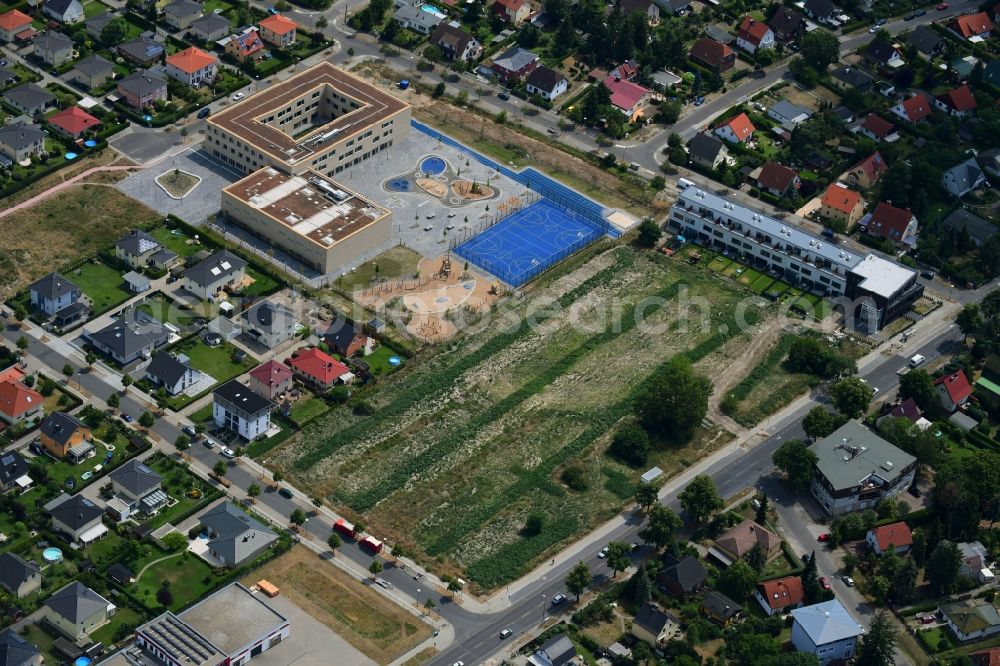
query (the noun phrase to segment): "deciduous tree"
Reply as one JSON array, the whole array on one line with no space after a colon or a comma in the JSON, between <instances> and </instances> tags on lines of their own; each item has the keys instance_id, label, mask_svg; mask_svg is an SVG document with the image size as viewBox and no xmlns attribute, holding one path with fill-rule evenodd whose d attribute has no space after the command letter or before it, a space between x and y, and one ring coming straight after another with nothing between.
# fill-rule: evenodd
<instances>
[{"instance_id":1,"label":"deciduous tree","mask_svg":"<svg viewBox=\"0 0 1000 666\"><path fill-rule=\"evenodd\" d=\"M808 489L814 474L814 467L817 460L816 454L812 451L800 440L787 440L775 452L772 457L773 462L784 474L789 485L798 492Z\"/></svg>"},{"instance_id":2,"label":"deciduous tree","mask_svg":"<svg viewBox=\"0 0 1000 666\"><path fill-rule=\"evenodd\" d=\"M629 556L630 550L630 546L625 543L616 541L608 544L607 559L607 564L612 570L613 574L613 578L616 577L618 571L622 571L628 568L630 564Z\"/></svg>"},{"instance_id":3,"label":"deciduous tree","mask_svg":"<svg viewBox=\"0 0 1000 666\"><path fill-rule=\"evenodd\" d=\"M703 522L723 508L724 503L717 491L714 481L706 475L697 475L679 495L682 508L695 522Z\"/></svg>"},{"instance_id":4,"label":"deciduous tree","mask_svg":"<svg viewBox=\"0 0 1000 666\"><path fill-rule=\"evenodd\" d=\"M655 505L648 516L646 527L639 532L639 536L644 542L652 545L661 550L672 546L676 540L676 534L683 524L680 518L671 508L661 505Z\"/></svg>"},{"instance_id":5,"label":"deciduous tree","mask_svg":"<svg viewBox=\"0 0 1000 666\"><path fill-rule=\"evenodd\" d=\"M690 361L686 356L677 355L650 379L648 386L637 402L640 421L652 433L678 441L688 441L707 414L709 396L712 391L712 382L706 377L695 373Z\"/></svg>"},{"instance_id":6,"label":"deciduous tree","mask_svg":"<svg viewBox=\"0 0 1000 666\"><path fill-rule=\"evenodd\" d=\"M872 398L872 391L868 384L855 377L849 377L837 381L829 388L829 393L834 405L839 412L850 418L856 418L866 411Z\"/></svg>"},{"instance_id":7,"label":"deciduous tree","mask_svg":"<svg viewBox=\"0 0 1000 666\"><path fill-rule=\"evenodd\" d=\"M567 590L575 596L578 601L589 586L592 578L591 572L588 567L584 562L581 561L572 568L567 576L565 581Z\"/></svg>"}]
</instances>

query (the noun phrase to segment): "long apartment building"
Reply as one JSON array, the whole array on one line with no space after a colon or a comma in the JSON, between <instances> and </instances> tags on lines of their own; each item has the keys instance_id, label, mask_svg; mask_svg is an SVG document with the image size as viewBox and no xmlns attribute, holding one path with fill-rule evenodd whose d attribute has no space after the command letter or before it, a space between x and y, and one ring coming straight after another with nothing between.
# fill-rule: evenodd
<instances>
[{"instance_id":1,"label":"long apartment building","mask_svg":"<svg viewBox=\"0 0 1000 666\"><path fill-rule=\"evenodd\" d=\"M314 171L306 171L298 175L290 175L271 167L266 167L223 189L222 212L230 219L260 238L321 273L328 273L389 241L392 231L391 212Z\"/></svg>"},{"instance_id":2,"label":"long apartment building","mask_svg":"<svg viewBox=\"0 0 1000 666\"><path fill-rule=\"evenodd\" d=\"M693 242L728 254L757 269L765 271L799 288L818 295L839 299L858 330L872 334L909 310L924 291L915 271L873 254L859 254L742 205L691 184L683 188L669 215L668 225Z\"/></svg>"},{"instance_id":3,"label":"long apartment building","mask_svg":"<svg viewBox=\"0 0 1000 666\"><path fill-rule=\"evenodd\" d=\"M339 69L328 62L322 62L282 82L276 83L208 119L205 147L215 157L248 174L264 167L275 167L293 175L312 170L331 177L391 146L409 134L410 106L392 95Z\"/></svg>"}]
</instances>

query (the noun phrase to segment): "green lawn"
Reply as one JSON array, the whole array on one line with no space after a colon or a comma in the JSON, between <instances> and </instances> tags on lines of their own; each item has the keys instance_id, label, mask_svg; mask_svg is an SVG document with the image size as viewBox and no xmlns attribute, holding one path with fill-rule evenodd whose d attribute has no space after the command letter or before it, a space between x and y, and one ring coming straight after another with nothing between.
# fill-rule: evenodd
<instances>
[{"instance_id":1,"label":"green lawn","mask_svg":"<svg viewBox=\"0 0 1000 666\"><path fill-rule=\"evenodd\" d=\"M224 0L206 0L203 5L203 14L206 15L212 13L217 9L222 9L224 13L228 16L231 11L234 7L231 3Z\"/></svg>"},{"instance_id":2,"label":"green lawn","mask_svg":"<svg viewBox=\"0 0 1000 666\"><path fill-rule=\"evenodd\" d=\"M123 543L123 539L118 534L110 530L103 538L96 541L84 551L86 555L99 569L111 564L119 555L119 550Z\"/></svg>"},{"instance_id":3,"label":"green lawn","mask_svg":"<svg viewBox=\"0 0 1000 666\"><path fill-rule=\"evenodd\" d=\"M200 340L188 340L174 347L172 351L182 353L188 356L190 364L193 368L211 375L216 381L221 383L248 371L257 365L258 361L249 355L241 362L235 362L231 355L238 349L227 341L215 347L210 347Z\"/></svg>"},{"instance_id":4,"label":"green lawn","mask_svg":"<svg viewBox=\"0 0 1000 666\"><path fill-rule=\"evenodd\" d=\"M269 276L259 272L251 266L248 266L246 272L254 281L251 285L245 288L242 293L245 296L267 296L279 290L281 286L278 282Z\"/></svg>"},{"instance_id":5,"label":"green lawn","mask_svg":"<svg viewBox=\"0 0 1000 666\"><path fill-rule=\"evenodd\" d=\"M93 302L93 312L102 313L129 299L132 295L126 290L121 274L106 264L90 262L84 265L66 277L78 285L81 289Z\"/></svg>"},{"instance_id":6,"label":"green lawn","mask_svg":"<svg viewBox=\"0 0 1000 666\"><path fill-rule=\"evenodd\" d=\"M365 356L363 360L369 364L371 371L373 375L381 375L390 373L402 367L405 363L405 358L398 352L384 343L380 343L371 355ZM389 357L396 357L400 359L401 363L396 366L389 365Z\"/></svg>"},{"instance_id":7,"label":"green lawn","mask_svg":"<svg viewBox=\"0 0 1000 666\"><path fill-rule=\"evenodd\" d=\"M210 403L189 415L189 417L195 424L212 422L213 418L213 405Z\"/></svg>"},{"instance_id":8,"label":"green lawn","mask_svg":"<svg viewBox=\"0 0 1000 666\"><path fill-rule=\"evenodd\" d=\"M152 611L163 609L156 598L156 593L165 581L169 582L169 587L173 602L169 606L170 610L177 611L189 605L216 586L217 580L210 565L200 558L191 554L183 554L152 565L129 590Z\"/></svg>"},{"instance_id":9,"label":"green lawn","mask_svg":"<svg viewBox=\"0 0 1000 666\"><path fill-rule=\"evenodd\" d=\"M742 272L737 279L740 284L746 286L750 286L755 281L759 279L762 275L761 273L751 268L748 268Z\"/></svg>"},{"instance_id":10,"label":"green lawn","mask_svg":"<svg viewBox=\"0 0 1000 666\"><path fill-rule=\"evenodd\" d=\"M114 637L122 627L127 627L132 630L144 623L147 619L145 615L127 606L125 607L118 607L110 622L92 633L90 638L107 646L111 645L114 641Z\"/></svg>"},{"instance_id":11,"label":"green lawn","mask_svg":"<svg viewBox=\"0 0 1000 666\"><path fill-rule=\"evenodd\" d=\"M291 412L291 418L300 426L304 425L308 421L325 412L329 407L325 401L313 395L310 395L299 400L295 403Z\"/></svg>"},{"instance_id":12,"label":"green lawn","mask_svg":"<svg viewBox=\"0 0 1000 666\"><path fill-rule=\"evenodd\" d=\"M173 522L176 518L191 510L195 507L212 501L220 495L217 490L189 472L172 460L164 457L160 457L151 462L151 467L163 477L162 487L176 503L159 511L149 522L152 526L157 527Z\"/></svg>"},{"instance_id":13,"label":"green lawn","mask_svg":"<svg viewBox=\"0 0 1000 666\"><path fill-rule=\"evenodd\" d=\"M750 284L751 289L758 293L764 293L774 283L774 279L770 275L763 274Z\"/></svg>"},{"instance_id":14,"label":"green lawn","mask_svg":"<svg viewBox=\"0 0 1000 666\"><path fill-rule=\"evenodd\" d=\"M84 4L84 14L85 20L101 14L107 11L109 8L102 3L95 0Z\"/></svg>"},{"instance_id":15,"label":"green lawn","mask_svg":"<svg viewBox=\"0 0 1000 666\"><path fill-rule=\"evenodd\" d=\"M174 252L182 258L191 256L203 249L210 249L198 243L188 243L189 239L180 229L172 230L165 227L158 227L149 233L164 246Z\"/></svg>"},{"instance_id":16,"label":"green lawn","mask_svg":"<svg viewBox=\"0 0 1000 666\"><path fill-rule=\"evenodd\" d=\"M43 627L40 622L37 624L30 624L25 626L20 630L20 634L39 649L43 656L45 664L60 664L64 661L57 657L53 645L57 637L51 631Z\"/></svg>"},{"instance_id":17,"label":"green lawn","mask_svg":"<svg viewBox=\"0 0 1000 666\"><path fill-rule=\"evenodd\" d=\"M163 323L170 323L181 328L191 326L197 317L196 313L189 310L182 310L175 304L169 301L162 296L156 296L146 301L137 308Z\"/></svg>"}]
</instances>

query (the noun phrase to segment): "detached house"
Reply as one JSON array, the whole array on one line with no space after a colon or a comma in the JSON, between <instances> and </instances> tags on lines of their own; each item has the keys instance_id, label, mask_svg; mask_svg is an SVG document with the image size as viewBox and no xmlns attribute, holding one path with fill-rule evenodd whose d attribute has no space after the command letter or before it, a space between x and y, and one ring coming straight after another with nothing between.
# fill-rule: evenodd
<instances>
[{"instance_id":1,"label":"detached house","mask_svg":"<svg viewBox=\"0 0 1000 666\"><path fill-rule=\"evenodd\" d=\"M132 268L138 270L146 266L153 255L161 249L160 242L144 231L136 230L117 240L114 247L115 257Z\"/></svg>"},{"instance_id":2,"label":"detached house","mask_svg":"<svg viewBox=\"0 0 1000 666\"><path fill-rule=\"evenodd\" d=\"M23 491L29 488L33 482L29 475L29 467L27 461L19 452L11 450L0 454L0 494L16 489Z\"/></svg>"},{"instance_id":3,"label":"detached house","mask_svg":"<svg viewBox=\"0 0 1000 666\"><path fill-rule=\"evenodd\" d=\"M738 28L736 43L738 47L752 54L764 49L773 49L775 45L775 37L774 33L766 23L758 21L747 14L741 22Z\"/></svg>"},{"instance_id":4,"label":"detached house","mask_svg":"<svg viewBox=\"0 0 1000 666\"><path fill-rule=\"evenodd\" d=\"M329 325L323 335L323 339L332 350L344 357L351 357L365 350L371 341L370 337L355 326L344 320L336 320Z\"/></svg>"},{"instance_id":5,"label":"detached house","mask_svg":"<svg viewBox=\"0 0 1000 666\"><path fill-rule=\"evenodd\" d=\"M895 45L881 38L874 38L861 52L862 59L867 63L873 67L878 68L884 67L894 69L899 67L905 64L900 49Z\"/></svg>"},{"instance_id":6,"label":"detached house","mask_svg":"<svg viewBox=\"0 0 1000 666\"><path fill-rule=\"evenodd\" d=\"M153 106L159 101L165 101L168 97L168 87L166 81L151 70L139 70L121 79L117 85L117 91L127 105L140 110Z\"/></svg>"},{"instance_id":7,"label":"detached house","mask_svg":"<svg viewBox=\"0 0 1000 666\"><path fill-rule=\"evenodd\" d=\"M55 68L72 59L74 46L70 38L58 32L50 30L34 38L32 42L34 49L33 54L44 63Z\"/></svg>"},{"instance_id":8,"label":"detached house","mask_svg":"<svg viewBox=\"0 0 1000 666\"><path fill-rule=\"evenodd\" d=\"M90 18L86 18L84 21L85 30L88 36L95 40L101 40L104 27L114 19L117 15L107 12L103 12Z\"/></svg>"},{"instance_id":9,"label":"detached house","mask_svg":"<svg viewBox=\"0 0 1000 666\"><path fill-rule=\"evenodd\" d=\"M696 133L688 143L689 158L693 164L712 169L716 169L728 157L728 149L722 140L713 135L704 133Z\"/></svg>"},{"instance_id":10,"label":"detached house","mask_svg":"<svg viewBox=\"0 0 1000 666\"><path fill-rule=\"evenodd\" d=\"M273 400L290 389L293 384L293 372L279 361L271 360L249 371L249 385L252 390L266 398Z\"/></svg>"},{"instance_id":11,"label":"detached house","mask_svg":"<svg viewBox=\"0 0 1000 666\"><path fill-rule=\"evenodd\" d=\"M519 81L528 75L539 65L540 56L515 45L508 49L500 55L494 58L489 70L502 82L515 82Z\"/></svg>"},{"instance_id":12,"label":"detached house","mask_svg":"<svg viewBox=\"0 0 1000 666\"><path fill-rule=\"evenodd\" d=\"M203 300L210 300L225 289L239 286L245 279L247 262L227 250L219 250L183 273L183 287L188 291Z\"/></svg>"},{"instance_id":13,"label":"detached house","mask_svg":"<svg viewBox=\"0 0 1000 666\"><path fill-rule=\"evenodd\" d=\"M223 46L226 53L232 56L242 63L249 62L257 62L265 58L267 53L263 42L256 26L249 26L240 32L231 35L220 42Z\"/></svg>"},{"instance_id":14,"label":"detached house","mask_svg":"<svg viewBox=\"0 0 1000 666\"><path fill-rule=\"evenodd\" d=\"M846 172L845 177L849 185L863 189L868 189L878 182L883 174L887 171L888 167L880 153L877 151L853 166Z\"/></svg>"},{"instance_id":15,"label":"detached house","mask_svg":"<svg viewBox=\"0 0 1000 666\"><path fill-rule=\"evenodd\" d=\"M252 440L270 430L270 415L275 403L233 379L213 391L213 418L217 426L226 428L238 434L246 440Z\"/></svg>"},{"instance_id":16,"label":"detached house","mask_svg":"<svg viewBox=\"0 0 1000 666\"><path fill-rule=\"evenodd\" d=\"M169 329L158 321L139 322L123 317L95 333L84 331L84 336L94 348L123 366L142 360L151 358L154 351L167 343L170 335Z\"/></svg>"},{"instance_id":17,"label":"detached house","mask_svg":"<svg viewBox=\"0 0 1000 666\"><path fill-rule=\"evenodd\" d=\"M938 611L953 634L962 643L979 640L1000 634L1000 614L993 604L982 599L970 599L941 605Z\"/></svg>"},{"instance_id":18,"label":"detached house","mask_svg":"<svg viewBox=\"0 0 1000 666\"><path fill-rule=\"evenodd\" d=\"M800 187L800 179L795 170L775 162L769 161L764 164L757 178L757 187L779 197L793 193Z\"/></svg>"},{"instance_id":19,"label":"detached house","mask_svg":"<svg viewBox=\"0 0 1000 666\"><path fill-rule=\"evenodd\" d=\"M236 567L251 560L277 542L278 536L270 529L247 514L231 502L227 501L218 504L200 517L199 521L208 538L208 553L214 562L227 567Z\"/></svg>"},{"instance_id":20,"label":"detached house","mask_svg":"<svg viewBox=\"0 0 1000 666\"><path fill-rule=\"evenodd\" d=\"M329 389L339 382L345 384L350 383L355 377L347 366L319 349L314 347L302 352L289 360L288 364L296 375L305 381L321 389Z\"/></svg>"},{"instance_id":21,"label":"detached house","mask_svg":"<svg viewBox=\"0 0 1000 666\"><path fill-rule=\"evenodd\" d=\"M479 41L471 34L461 29L442 22L436 28L430 39L430 43L435 45L439 48L446 59L461 62L478 59L482 54L483 48Z\"/></svg>"},{"instance_id":22,"label":"detached house","mask_svg":"<svg viewBox=\"0 0 1000 666\"><path fill-rule=\"evenodd\" d=\"M776 614L784 614L793 609L801 607L805 600L804 587L800 576L787 576L782 578L769 580L756 585L754 596L764 612L770 617Z\"/></svg>"},{"instance_id":23,"label":"detached house","mask_svg":"<svg viewBox=\"0 0 1000 666\"><path fill-rule=\"evenodd\" d=\"M12 163L21 162L43 153L45 136L40 126L30 123L14 123L0 128L0 153Z\"/></svg>"},{"instance_id":24,"label":"detached house","mask_svg":"<svg viewBox=\"0 0 1000 666\"><path fill-rule=\"evenodd\" d=\"M165 52L163 45L156 41L151 33L145 33L116 47L119 54L125 58L137 64L144 66L148 66L160 60ZM141 74L140 71L135 74Z\"/></svg>"},{"instance_id":25,"label":"detached house","mask_svg":"<svg viewBox=\"0 0 1000 666\"><path fill-rule=\"evenodd\" d=\"M907 209L895 207L885 202L879 202L866 224L867 231L870 235L888 240L900 245L915 247L917 238L917 218Z\"/></svg>"},{"instance_id":26,"label":"detached house","mask_svg":"<svg viewBox=\"0 0 1000 666\"><path fill-rule=\"evenodd\" d=\"M295 334L297 322L293 313L290 309L283 305L266 300L262 300L256 303L242 313L240 319L243 334L253 339L258 343L267 348L272 349L291 339Z\"/></svg>"},{"instance_id":27,"label":"detached house","mask_svg":"<svg viewBox=\"0 0 1000 666\"><path fill-rule=\"evenodd\" d=\"M217 57L198 48L193 46L166 57L166 75L185 85L196 88L204 84L210 84L215 80L219 61Z\"/></svg>"},{"instance_id":28,"label":"detached house","mask_svg":"<svg viewBox=\"0 0 1000 666\"><path fill-rule=\"evenodd\" d=\"M79 582L73 582L64 587L45 600L43 607L43 617L45 621L73 642L86 641L92 632L108 623L116 610L116 606L93 590Z\"/></svg>"},{"instance_id":29,"label":"detached house","mask_svg":"<svg viewBox=\"0 0 1000 666\"><path fill-rule=\"evenodd\" d=\"M644 14L647 22L652 26L660 22L660 7L652 0L619 0L619 5L623 14L639 13Z\"/></svg>"},{"instance_id":30,"label":"detached house","mask_svg":"<svg viewBox=\"0 0 1000 666\"><path fill-rule=\"evenodd\" d=\"M853 131L878 142L884 141L890 143L897 141L899 136L894 125L874 113L870 113Z\"/></svg>"},{"instance_id":31,"label":"detached house","mask_svg":"<svg viewBox=\"0 0 1000 666\"><path fill-rule=\"evenodd\" d=\"M973 392L972 388L963 370L960 369L956 372L940 377L933 382L939 399L945 410L951 413L967 403Z\"/></svg>"},{"instance_id":32,"label":"detached house","mask_svg":"<svg viewBox=\"0 0 1000 666\"><path fill-rule=\"evenodd\" d=\"M942 37L935 31L929 27L921 25L917 27L906 36L907 43L921 55L925 57L931 57L938 54L941 50L942 46Z\"/></svg>"},{"instance_id":33,"label":"detached house","mask_svg":"<svg viewBox=\"0 0 1000 666\"><path fill-rule=\"evenodd\" d=\"M703 37L697 40L691 48L689 55L692 60L718 73L727 71L735 66L736 54L730 47L707 37Z\"/></svg>"},{"instance_id":34,"label":"detached house","mask_svg":"<svg viewBox=\"0 0 1000 666\"><path fill-rule=\"evenodd\" d=\"M114 497L108 503L108 509L120 522L136 514L151 514L168 503L169 497L161 488L162 478L159 474L145 464L134 458L113 471L110 475Z\"/></svg>"},{"instance_id":35,"label":"detached house","mask_svg":"<svg viewBox=\"0 0 1000 666\"><path fill-rule=\"evenodd\" d=\"M823 666L835 662L846 662L855 656L858 638L864 631L863 627L856 622L840 602L835 599L825 602L792 610L793 623L791 641L797 651L815 655Z\"/></svg>"},{"instance_id":36,"label":"detached house","mask_svg":"<svg viewBox=\"0 0 1000 666\"><path fill-rule=\"evenodd\" d=\"M742 605L737 603L728 597L716 591L710 590L704 596L700 608L701 612L710 620L718 624L723 627L729 626L739 619L742 614Z\"/></svg>"},{"instance_id":37,"label":"detached house","mask_svg":"<svg viewBox=\"0 0 1000 666\"><path fill-rule=\"evenodd\" d=\"M997 233L997 227L990 222L960 207L941 220L942 227L955 233L967 233L978 248L991 237Z\"/></svg>"},{"instance_id":38,"label":"detached house","mask_svg":"<svg viewBox=\"0 0 1000 666\"><path fill-rule=\"evenodd\" d=\"M230 26L229 20L222 16L213 13L209 13L193 21L189 27L189 32L194 36L206 42L214 42L222 39L229 34Z\"/></svg>"},{"instance_id":39,"label":"detached house","mask_svg":"<svg viewBox=\"0 0 1000 666\"><path fill-rule=\"evenodd\" d=\"M87 133L101 126L101 121L77 106L72 106L48 118L47 122L57 133L67 138L74 140L78 139Z\"/></svg>"},{"instance_id":40,"label":"detached house","mask_svg":"<svg viewBox=\"0 0 1000 666\"><path fill-rule=\"evenodd\" d=\"M260 21L258 24L260 37L265 42L279 48L287 48L295 43L298 25L296 22L289 18L280 14L273 14Z\"/></svg>"},{"instance_id":41,"label":"detached house","mask_svg":"<svg viewBox=\"0 0 1000 666\"><path fill-rule=\"evenodd\" d=\"M649 602L644 602L636 615L632 624L632 635L654 649L658 649L662 647L668 642L677 638L681 632L681 624L679 619L672 614L664 611L657 606Z\"/></svg>"},{"instance_id":42,"label":"detached house","mask_svg":"<svg viewBox=\"0 0 1000 666\"><path fill-rule=\"evenodd\" d=\"M610 75L604 80L603 84L611 93L610 101L612 106L621 112L627 117L629 122L635 123L643 114L652 97L652 91L638 84L614 75Z\"/></svg>"},{"instance_id":43,"label":"detached house","mask_svg":"<svg viewBox=\"0 0 1000 666\"><path fill-rule=\"evenodd\" d=\"M0 372L0 419L10 425L29 422L43 415L44 407L44 398L38 392L24 384L25 373L14 365Z\"/></svg>"},{"instance_id":44,"label":"detached house","mask_svg":"<svg viewBox=\"0 0 1000 666\"><path fill-rule=\"evenodd\" d=\"M11 627L0 632L0 663L4 666L42 666L44 659L37 646L26 640Z\"/></svg>"},{"instance_id":45,"label":"detached house","mask_svg":"<svg viewBox=\"0 0 1000 666\"><path fill-rule=\"evenodd\" d=\"M31 28L32 24L32 17L16 9L12 9L0 15L0 41L7 42L12 42L19 33Z\"/></svg>"},{"instance_id":46,"label":"detached house","mask_svg":"<svg viewBox=\"0 0 1000 666\"><path fill-rule=\"evenodd\" d=\"M202 15L202 6L198 3L191 0L175 0L165 6L163 11L164 15L164 19L168 26L177 31L185 30L198 18Z\"/></svg>"},{"instance_id":47,"label":"detached house","mask_svg":"<svg viewBox=\"0 0 1000 666\"><path fill-rule=\"evenodd\" d=\"M16 554L7 552L0 554L0 587L15 598L21 599L41 589L42 580L41 571L39 565L33 561L25 560Z\"/></svg>"},{"instance_id":48,"label":"detached house","mask_svg":"<svg viewBox=\"0 0 1000 666\"><path fill-rule=\"evenodd\" d=\"M970 158L945 171L942 176L942 185L949 194L956 197L962 197L987 183L985 176L974 157Z\"/></svg>"},{"instance_id":49,"label":"detached house","mask_svg":"<svg viewBox=\"0 0 1000 666\"><path fill-rule=\"evenodd\" d=\"M506 22L517 28L527 19L531 12L531 8L527 0L495 0L492 6L492 12L500 17Z\"/></svg>"},{"instance_id":50,"label":"detached house","mask_svg":"<svg viewBox=\"0 0 1000 666\"><path fill-rule=\"evenodd\" d=\"M974 14L968 14L959 16L948 26L952 31L961 37L968 40L975 38L985 39L989 37L994 26L986 12L979 12Z\"/></svg>"},{"instance_id":51,"label":"detached house","mask_svg":"<svg viewBox=\"0 0 1000 666\"><path fill-rule=\"evenodd\" d=\"M29 116L37 116L56 104L56 98L35 83L25 83L3 93L2 98L19 112Z\"/></svg>"},{"instance_id":52,"label":"detached house","mask_svg":"<svg viewBox=\"0 0 1000 666\"><path fill-rule=\"evenodd\" d=\"M747 555L750 551L759 546L763 551L767 560L772 559L780 553L781 538L773 532L751 520L747 519L727 531L717 538L714 546L709 549L709 554L726 566L730 566L737 560Z\"/></svg>"},{"instance_id":53,"label":"detached house","mask_svg":"<svg viewBox=\"0 0 1000 666\"><path fill-rule=\"evenodd\" d=\"M964 117L973 112L977 107L976 101L967 85L963 85L938 96L935 101L935 106L941 110L953 116L960 117Z\"/></svg>"},{"instance_id":54,"label":"detached house","mask_svg":"<svg viewBox=\"0 0 1000 666\"><path fill-rule=\"evenodd\" d=\"M414 2L405 2L397 8L393 14L393 20L397 23L404 29L409 29L421 34L430 34L443 20L444 16L435 12L424 11L421 4Z\"/></svg>"},{"instance_id":55,"label":"detached house","mask_svg":"<svg viewBox=\"0 0 1000 666\"><path fill-rule=\"evenodd\" d=\"M746 113L740 113L715 128L714 134L726 142L736 144L750 141L756 128L752 123Z\"/></svg>"},{"instance_id":56,"label":"detached house","mask_svg":"<svg viewBox=\"0 0 1000 666\"><path fill-rule=\"evenodd\" d=\"M931 115L931 104L927 97L922 92L917 92L916 94L900 102L891 108L892 113L910 123L915 124L920 122L927 118Z\"/></svg>"},{"instance_id":57,"label":"detached house","mask_svg":"<svg viewBox=\"0 0 1000 666\"><path fill-rule=\"evenodd\" d=\"M822 217L843 222L849 229L861 219L864 211L864 202L860 194L838 183L832 183L821 198L821 206L819 213Z\"/></svg>"},{"instance_id":58,"label":"detached house","mask_svg":"<svg viewBox=\"0 0 1000 666\"><path fill-rule=\"evenodd\" d=\"M842 11L830 0L806 0L803 8L806 14L811 18L821 23L832 24L836 22L836 18Z\"/></svg>"},{"instance_id":59,"label":"detached house","mask_svg":"<svg viewBox=\"0 0 1000 666\"><path fill-rule=\"evenodd\" d=\"M679 597L685 597L699 591L704 585L708 576L707 568L695 557L687 556L680 560L668 555L663 559L663 568L657 576L657 583L662 586L673 595Z\"/></svg>"},{"instance_id":60,"label":"detached house","mask_svg":"<svg viewBox=\"0 0 1000 666\"><path fill-rule=\"evenodd\" d=\"M84 9L80 0L44 0L42 7L42 12L47 16L61 23L68 24L76 23L84 19Z\"/></svg>"},{"instance_id":61,"label":"detached house","mask_svg":"<svg viewBox=\"0 0 1000 666\"><path fill-rule=\"evenodd\" d=\"M69 542L86 546L104 536L109 531L102 521L104 511L90 500L79 494L72 496L64 494L44 506L51 517L53 530L60 534Z\"/></svg>"},{"instance_id":62,"label":"detached house","mask_svg":"<svg viewBox=\"0 0 1000 666\"><path fill-rule=\"evenodd\" d=\"M170 395L178 395L197 383L200 378L201 373L190 366L187 358L162 351L155 353L145 371L145 378L155 386L162 387Z\"/></svg>"},{"instance_id":63,"label":"detached house","mask_svg":"<svg viewBox=\"0 0 1000 666\"><path fill-rule=\"evenodd\" d=\"M566 78L559 71L543 66L539 66L529 74L526 80L526 90L529 95L540 95L544 100L552 101L568 90L569 84Z\"/></svg>"},{"instance_id":64,"label":"detached house","mask_svg":"<svg viewBox=\"0 0 1000 666\"><path fill-rule=\"evenodd\" d=\"M40 428L40 444L49 454L58 459L65 459L74 463L78 463L91 456L96 449L92 441L92 432L89 426L74 416L64 412L53 412L44 419Z\"/></svg>"},{"instance_id":65,"label":"detached house","mask_svg":"<svg viewBox=\"0 0 1000 666\"><path fill-rule=\"evenodd\" d=\"M899 555L909 551L912 545L912 533L908 525L904 522L898 522L870 529L865 537L870 550L879 556L888 551L890 547Z\"/></svg>"},{"instance_id":66,"label":"detached house","mask_svg":"<svg viewBox=\"0 0 1000 666\"><path fill-rule=\"evenodd\" d=\"M31 305L43 313L51 317L77 302L82 293L78 286L57 273L50 273L31 284L29 288Z\"/></svg>"},{"instance_id":67,"label":"detached house","mask_svg":"<svg viewBox=\"0 0 1000 666\"><path fill-rule=\"evenodd\" d=\"M91 55L77 62L69 74L70 81L88 89L99 87L114 75L114 64L99 55Z\"/></svg>"},{"instance_id":68,"label":"detached house","mask_svg":"<svg viewBox=\"0 0 1000 666\"><path fill-rule=\"evenodd\" d=\"M774 34L776 40L782 42L792 42L796 41L801 37L805 30L805 18L800 12L783 5L778 7L768 24Z\"/></svg>"}]
</instances>

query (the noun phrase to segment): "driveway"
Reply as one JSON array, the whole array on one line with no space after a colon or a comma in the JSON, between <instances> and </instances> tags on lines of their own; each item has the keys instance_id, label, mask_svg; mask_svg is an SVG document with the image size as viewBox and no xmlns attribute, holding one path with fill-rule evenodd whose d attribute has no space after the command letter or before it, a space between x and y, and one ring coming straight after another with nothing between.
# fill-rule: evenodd
<instances>
[{"instance_id":1,"label":"driveway","mask_svg":"<svg viewBox=\"0 0 1000 666\"><path fill-rule=\"evenodd\" d=\"M164 215L172 214L194 225L200 225L209 217L214 217L221 207L221 190L240 178L241 174L209 156L197 147L184 151L130 177L117 185L119 190ZM202 179L183 199L176 199L168 195L155 181L156 177L178 168Z\"/></svg>"}]
</instances>

